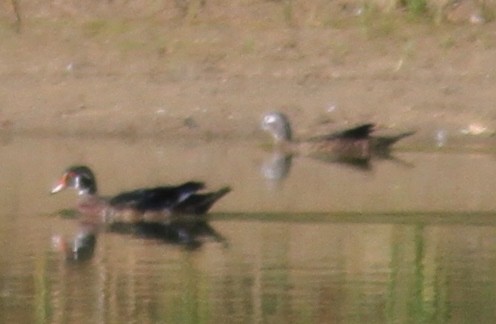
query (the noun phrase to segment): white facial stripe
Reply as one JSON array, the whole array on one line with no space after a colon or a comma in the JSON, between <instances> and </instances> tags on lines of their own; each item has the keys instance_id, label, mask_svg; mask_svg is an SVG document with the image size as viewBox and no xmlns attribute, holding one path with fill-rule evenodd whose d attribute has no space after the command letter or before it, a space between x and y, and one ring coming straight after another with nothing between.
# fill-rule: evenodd
<instances>
[{"instance_id":1,"label":"white facial stripe","mask_svg":"<svg viewBox=\"0 0 496 324\"><path fill-rule=\"evenodd\" d=\"M85 195L87 192L88 191L87 188L85 188L81 187L81 176L77 175L74 178L74 188L78 189L78 194L81 195Z\"/></svg>"},{"instance_id":2,"label":"white facial stripe","mask_svg":"<svg viewBox=\"0 0 496 324\"><path fill-rule=\"evenodd\" d=\"M75 188L80 188L80 176L76 176L74 179L75 183Z\"/></svg>"}]
</instances>

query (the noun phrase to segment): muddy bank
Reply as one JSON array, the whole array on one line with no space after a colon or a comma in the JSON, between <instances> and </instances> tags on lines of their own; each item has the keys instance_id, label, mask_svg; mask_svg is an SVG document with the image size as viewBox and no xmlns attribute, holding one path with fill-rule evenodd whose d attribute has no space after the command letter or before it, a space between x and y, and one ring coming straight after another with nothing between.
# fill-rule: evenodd
<instances>
[{"instance_id":1,"label":"muddy bank","mask_svg":"<svg viewBox=\"0 0 496 324\"><path fill-rule=\"evenodd\" d=\"M372 121L385 128L416 129L426 136L441 128L458 135L474 126L488 136L495 128L496 36L493 23L478 25L435 24L392 16L377 20L368 17L350 16L329 24L288 24L282 19L254 21L247 19L221 19L186 23L161 17L145 19L119 18L97 19L67 15L53 17L41 15L24 22L21 33L16 33L6 19L0 30L3 45L0 49L0 127L9 132L32 134L195 137L208 138L224 137L243 138L257 136L260 116L268 110L282 110L289 114L300 133L310 132L322 124L344 125ZM280 10L272 4L265 10Z\"/></svg>"}]
</instances>

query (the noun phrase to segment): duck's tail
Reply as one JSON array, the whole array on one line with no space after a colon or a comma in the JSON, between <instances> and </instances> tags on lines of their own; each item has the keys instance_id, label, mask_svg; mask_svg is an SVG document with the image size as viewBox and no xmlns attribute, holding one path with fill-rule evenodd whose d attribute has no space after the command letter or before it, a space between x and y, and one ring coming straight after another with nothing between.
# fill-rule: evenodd
<instances>
[{"instance_id":1,"label":"duck's tail","mask_svg":"<svg viewBox=\"0 0 496 324\"><path fill-rule=\"evenodd\" d=\"M412 136L415 132L416 131L409 131L397 135L387 136L378 136L373 138L373 149L381 151L388 150L390 149L392 145L393 145L400 140L406 137Z\"/></svg>"},{"instance_id":2,"label":"duck's tail","mask_svg":"<svg viewBox=\"0 0 496 324\"><path fill-rule=\"evenodd\" d=\"M224 187L217 191L203 194L194 194L190 196L175 207L173 211L183 214L191 214L198 215L207 213L213 205L218 200L231 191L231 187Z\"/></svg>"}]
</instances>

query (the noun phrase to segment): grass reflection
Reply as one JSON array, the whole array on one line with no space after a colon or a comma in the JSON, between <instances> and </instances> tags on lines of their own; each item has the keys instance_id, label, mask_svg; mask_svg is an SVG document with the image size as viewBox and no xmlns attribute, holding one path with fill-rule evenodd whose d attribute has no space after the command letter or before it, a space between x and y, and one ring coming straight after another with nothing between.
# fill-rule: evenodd
<instances>
[{"instance_id":1,"label":"grass reflection","mask_svg":"<svg viewBox=\"0 0 496 324\"><path fill-rule=\"evenodd\" d=\"M20 242L16 247L17 262L5 262L5 255L0 256L2 274L0 304L3 319L12 322L30 317L39 323L101 321L109 322L136 321L142 323L283 322L310 323L338 322L355 323L404 323L408 322L431 323L489 321L496 315L491 303L496 297L496 276L493 270L496 263L496 229L492 213L424 213L395 214L212 214L211 224L228 240L229 246L212 239L196 249L189 249L159 240L112 233L100 233L95 257L84 263L66 262L62 256L45 249L34 257L29 253L32 245L42 246L47 235L31 236L34 241ZM50 219L54 226L75 223L64 219ZM20 301L32 311L20 311ZM17 280L27 275L35 281ZM31 299L20 299L26 295L35 297ZM15 298L6 299L7 292Z\"/></svg>"}]
</instances>

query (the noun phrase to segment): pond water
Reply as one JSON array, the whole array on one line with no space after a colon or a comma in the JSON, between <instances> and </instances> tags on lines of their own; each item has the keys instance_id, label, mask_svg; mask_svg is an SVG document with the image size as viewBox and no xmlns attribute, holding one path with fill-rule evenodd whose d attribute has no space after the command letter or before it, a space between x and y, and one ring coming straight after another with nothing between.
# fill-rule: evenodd
<instances>
[{"instance_id":1,"label":"pond water","mask_svg":"<svg viewBox=\"0 0 496 324\"><path fill-rule=\"evenodd\" d=\"M263 150L256 142L200 141L194 142L151 139L32 138L19 136L3 140L0 174L0 323L259 323L364 323L450 322L455 323L494 322L496 315L493 302L496 298L496 183L492 177L496 172L495 156L490 149L397 151L392 159L375 159L367 167L280 156ZM193 233L195 244L187 244L170 236L149 238L141 231L126 233L108 231L95 235L76 219L64 218L57 211L74 206L76 193L69 191L50 197L49 190L65 168L74 163L88 164L95 171L101 193L111 195L127 189L197 179L205 180L211 190L229 184L234 190L216 204L201 228L178 230ZM54 248L53 241L59 237L87 239L88 254L78 260L70 260Z\"/></svg>"}]
</instances>

